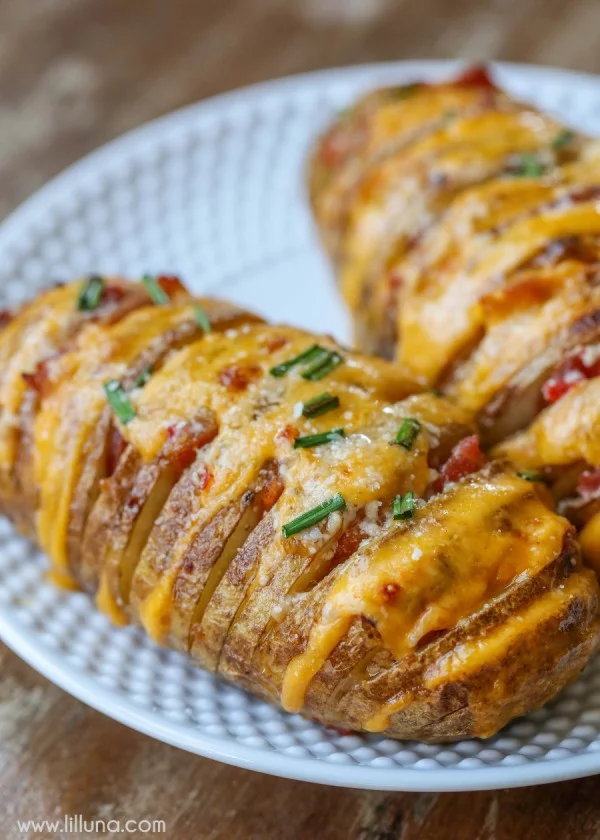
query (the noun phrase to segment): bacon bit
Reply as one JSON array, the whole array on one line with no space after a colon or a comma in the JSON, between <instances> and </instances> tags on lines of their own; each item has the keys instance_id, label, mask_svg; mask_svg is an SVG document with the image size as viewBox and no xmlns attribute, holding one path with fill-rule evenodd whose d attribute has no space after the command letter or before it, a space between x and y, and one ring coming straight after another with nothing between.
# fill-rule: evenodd
<instances>
[{"instance_id":1,"label":"bacon bit","mask_svg":"<svg viewBox=\"0 0 600 840\"><path fill-rule=\"evenodd\" d=\"M187 294L187 290L180 278L174 275L161 275L156 278L157 285L171 298L175 298L178 294Z\"/></svg>"},{"instance_id":2,"label":"bacon bit","mask_svg":"<svg viewBox=\"0 0 600 840\"><path fill-rule=\"evenodd\" d=\"M401 588L398 583L392 582L388 582L383 586L381 591L382 599L385 604L390 605L394 604L398 596L402 592Z\"/></svg>"},{"instance_id":3,"label":"bacon bit","mask_svg":"<svg viewBox=\"0 0 600 840\"><path fill-rule=\"evenodd\" d=\"M344 562L357 551L358 547L364 538L364 533L361 531L360 522L355 524L343 533L339 540L334 554L331 560L331 569Z\"/></svg>"},{"instance_id":4,"label":"bacon bit","mask_svg":"<svg viewBox=\"0 0 600 840\"><path fill-rule=\"evenodd\" d=\"M494 289L480 298L480 305L488 319L496 319L503 318L514 312L527 309L532 306L540 306L556 294L556 289L544 276L533 275L525 278L505 287Z\"/></svg>"},{"instance_id":5,"label":"bacon bit","mask_svg":"<svg viewBox=\"0 0 600 840\"><path fill-rule=\"evenodd\" d=\"M167 443L165 449L165 455L180 476L195 460L197 451L214 439L217 429L211 425L205 425L201 422L192 421L184 423L175 423L168 427L166 431Z\"/></svg>"},{"instance_id":6,"label":"bacon bit","mask_svg":"<svg viewBox=\"0 0 600 840\"><path fill-rule=\"evenodd\" d=\"M577 487L577 493L585 500L596 498L600 493L600 469L596 470L584 471L581 475Z\"/></svg>"},{"instance_id":7,"label":"bacon bit","mask_svg":"<svg viewBox=\"0 0 600 840\"><path fill-rule=\"evenodd\" d=\"M100 300L102 304L118 303L125 297L126 291L122 286L114 285L108 285L104 287Z\"/></svg>"},{"instance_id":8,"label":"bacon bit","mask_svg":"<svg viewBox=\"0 0 600 840\"><path fill-rule=\"evenodd\" d=\"M299 430L295 425L291 424L286 424L283 428L278 431L275 438L277 442L284 442L293 443L294 440L300 436Z\"/></svg>"},{"instance_id":9,"label":"bacon bit","mask_svg":"<svg viewBox=\"0 0 600 840\"><path fill-rule=\"evenodd\" d=\"M4 310L0 310L0 330L6 326L12 321L13 315L10 310L6 309L2 309Z\"/></svg>"},{"instance_id":10,"label":"bacon bit","mask_svg":"<svg viewBox=\"0 0 600 840\"><path fill-rule=\"evenodd\" d=\"M433 484L432 489L434 493L439 493L449 484L455 482L464 477L480 470L487 462L487 458L480 448L479 435L471 435L461 440L453 449L447 461L440 469L440 474Z\"/></svg>"},{"instance_id":11,"label":"bacon bit","mask_svg":"<svg viewBox=\"0 0 600 840\"><path fill-rule=\"evenodd\" d=\"M579 383L600 375L600 358L590 365L586 364L583 357L584 350L572 356L553 372L542 387L542 396L547 404L553 404Z\"/></svg>"},{"instance_id":12,"label":"bacon bit","mask_svg":"<svg viewBox=\"0 0 600 840\"><path fill-rule=\"evenodd\" d=\"M261 492L260 497L264 510L267 511L271 510L280 497L284 489L284 484L279 475L274 475L266 484Z\"/></svg>"},{"instance_id":13,"label":"bacon bit","mask_svg":"<svg viewBox=\"0 0 600 840\"><path fill-rule=\"evenodd\" d=\"M289 341L286 337L282 336L274 336L267 340L265 344L266 349L270 352L274 352L282 348L287 345Z\"/></svg>"},{"instance_id":14,"label":"bacon bit","mask_svg":"<svg viewBox=\"0 0 600 840\"><path fill-rule=\"evenodd\" d=\"M106 468L107 476L112 476L117 468L117 465L127 445L118 427L113 425L110 430L109 437L106 449Z\"/></svg>"},{"instance_id":15,"label":"bacon bit","mask_svg":"<svg viewBox=\"0 0 600 840\"><path fill-rule=\"evenodd\" d=\"M498 88L490 76L488 65L483 64L472 66L464 71L457 77L453 80L453 84L465 87L483 87L495 90Z\"/></svg>"},{"instance_id":16,"label":"bacon bit","mask_svg":"<svg viewBox=\"0 0 600 840\"><path fill-rule=\"evenodd\" d=\"M25 372L21 374L23 379L27 385L35 390L42 399L48 396L52 389L52 380L50 376L50 365L60 354L56 354L37 363L35 369L31 372Z\"/></svg>"},{"instance_id":17,"label":"bacon bit","mask_svg":"<svg viewBox=\"0 0 600 840\"><path fill-rule=\"evenodd\" d=\"M204 467L197 475L196 483L199 489L203 491L209 488L213 484L214 480L214 474L210 468Z\"/></svg>"},{"instance_id":18,"label":"bacon bit","mask_svg":"<svg viewBox=\"0 0 600 840\"><path fill-rule=\"evenodd\" d=\"M257 378L261 372L261 368L256 365L232 365L221 370L218 377L221 384L231 390L242 391L246 389L252 380Z\"/></svg>"}]
</instances>

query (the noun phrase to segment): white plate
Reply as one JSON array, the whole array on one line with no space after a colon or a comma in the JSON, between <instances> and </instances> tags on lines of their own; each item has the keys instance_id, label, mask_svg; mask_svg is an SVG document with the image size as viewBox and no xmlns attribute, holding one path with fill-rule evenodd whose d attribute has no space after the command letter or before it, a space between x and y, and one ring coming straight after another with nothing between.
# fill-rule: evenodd
<instances>
[{"instance_id":1,"label":"white plate","mask_svg":"<svg viewBox=\"0 0 600 840\"><path fill-rule=\"evenodd\" d=\"M449 63L415 62L326 72L261 85L187 108L142 128L84 159L31 198L0 227L0 307L30 296L38 286L88 272L138 274L146 271L179 273L195 289L228 296L271 317L347 337L347 321L316 240L305 199L303 174L306 152L319 129L364 89L388 82L447 75L457 67ZM199 671L181 655L159 649L133 628L115 629L83 595L59 591L44 581L44 559L0 521L0 635L9 646L50 680L105 714L154 737L196 753L267 773L342 786L397 790L465 790L537 784L600 772L600 658L590 665L580 679L548 707L512 724L495 738L437 747L355 735L344 736L277 710ZM533 100L577 126L600 134L600 78L534 67L503 66L498 69L499 80L518 95Z\"/></svg>"}]
</instances>

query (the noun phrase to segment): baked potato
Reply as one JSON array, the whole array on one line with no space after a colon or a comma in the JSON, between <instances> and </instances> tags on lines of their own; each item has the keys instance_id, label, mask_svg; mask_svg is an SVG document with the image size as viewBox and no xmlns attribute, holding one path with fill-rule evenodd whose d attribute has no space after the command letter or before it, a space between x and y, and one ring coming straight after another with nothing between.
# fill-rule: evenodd
<instances>
[{"instance_id":1,"label":"baked potato","mask_svg":"<svg viewBox=\"0 0 600 840\"><path fill-rule=\"evenodd\" d=\"M359 346L392 358L425 386L438 388L468 413L479 429L484 448L548 484L560 507L583 531L581 539L585 555L600 570L600 432L594 405L600 366L600 145L500 92L486 73L476 70L457 80L433 85L415 84L391 104L389 90L370 94L351 110L350 124L357 119L365 128L340 161L332 160L327 177L314 175L326 168L328 144L349 126L345 115L317 143L309 177L313 207L326 241L336 235L335 257L345 298L354 312ZM336 201L337 215L327 211Z\"/></svg>"},{"instance_id":2,"label":"baked potato","mask_svg":"<svg viewBox=\"0 0 600 840\"><path fill-rule=\"evenodd\" d=\"M432 742L491 735L514 717L545 703L580 672L597 646L599 635L599 587L594 573L582 564L573 526L555 511L548 488L519 475L505 458L490 463L482 452L471 413L432 392L419 393L419 383L401 367L342 348L333 339L286 326L272 326L225 303L193 300L175 280L149 277L143 287L96 277L45 294L12 315L0 332L1 444L1 508L48 553L56 577L91 592L113 621L139 623L157 642L188 653L199 665L268 700L331 725ZM115 283L135 305L107 310L106 293ZM51 336L34 351L22 351L25 335Z\"/></svg>"}]
</instances>

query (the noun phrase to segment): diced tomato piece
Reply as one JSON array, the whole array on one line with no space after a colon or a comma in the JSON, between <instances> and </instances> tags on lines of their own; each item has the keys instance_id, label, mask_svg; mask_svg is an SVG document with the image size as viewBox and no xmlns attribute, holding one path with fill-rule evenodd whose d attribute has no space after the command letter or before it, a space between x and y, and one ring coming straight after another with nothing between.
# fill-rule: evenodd
<instances>
[{"instance_id":1,"label":"diced tomato piece","mask_svg":"<svg viewBox=\"0 0 600 840\"><path fill-rule=\"evenodd\" d=\"M577 487L577 492L584 500L597 497L600 493L600 469L596 470L584 471L581 475Z\"/></svg>"},{"instance_id":2,"label":"diced tomato piece","mask_svg":"<svg viewBox=\"0 0 600 840\"><path fill-rule=\"evenodd\" d=\"M488 66L484 64L479 64L471 67L462 72L458 77L454 79L453 83L458 85L470 87L485 87L495 89L497 88L490 75Z\"/></svg>"},{"instance_id":3,"label":"diced tomato piece","mask_svg":"<svg viewBox=\"0 0 600 840\"><path fill-rule=\"evenodd\" d=\"M542 396L547 404L553 404L579 383L600 375L600 355L596 360L586 361L585 349L579 353L569 358L552 373L542 387Z\"/></svg>"},{"instance_id":4,"label":"diced tomato piece","mask_svg":"<svg viewBox=\"0 0 600 840\"><path fill-rule=\"evenodd\" d=\"M221 370L219 374L219 381L226 387L231 390L242 391L246 389L252 380L256 379L261 374L261 368L256 365L236 365L234 364Z\"/></svg>"},{"instance_id":5,"label":"diced tomato piece","mask_svg":"<svg viewBox=\"0 0 600 840\"><path fill-rule=\"evenodd\" d=\"M180 278L174 275L161 275L156 278L157 285L171 298L179 294L186 294L187 290Z\"/></svg>"},{"instance_id":6,"label":"diced tomato piece","mask_svg":"<svg viewBox=\"0 0 600 840\"><path fill-rule=\"evenodd\" d=\"M7 309L2 309L4 310L0 310L0 330L7 325L13 318L11 311Z\"/></svg>"},{"instance_id":7,"label":"diced tomato piece","mask_svg":"<svg viewBox=\"0 0 600 840\"><path fill-rule=\"evenodd\" d=\"M126 448L126 442L117 426L113 425L110 430L106 453L106 468L107 476L113 476L121 456Z\"/></svg>"},{"instance_id":8,"label":"diced tomato piece","mask_svg":"<svg viewBox=\"0 0 600 840\"><path fill-rule=\"evenodd\" d=\"M439 476L434 483L432 488L435 493L439 493L449 484L457 481L464 477L480 470L487 462L487 458L481 450L478 435L471 435L461 440L453 449L446 463L441 467Z\"/></svg>"}]
</instances>

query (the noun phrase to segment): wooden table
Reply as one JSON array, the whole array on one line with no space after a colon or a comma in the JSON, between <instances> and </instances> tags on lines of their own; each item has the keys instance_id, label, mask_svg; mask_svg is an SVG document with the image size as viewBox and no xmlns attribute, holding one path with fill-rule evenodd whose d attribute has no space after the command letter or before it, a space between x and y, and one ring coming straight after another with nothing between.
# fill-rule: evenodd
<instances>
[{"instance_id":1,"label":"wooden table","mask_svg":"<svg viewBox=\"0 0 600 840\"><path fill-rule=\"evenodd\" d=\"M413 57L501 58L600 71L598 0L493 0L484 4L475 0L28 0L0 0L0 216L4 215L51 176L94 147L155 116L208 95L267 78L326 66ZM464 795L390 794L335 789L271 778L194 757L139 735L87 708L47 682L5 649L0 650L0 838L64 836L18 833L16 820L81 814L86 818L163 819L167 826L166 836L183 840L203 838L356 838L362 840L473 838L484 840L600 837L600 778L539 788Z\"/></svg>"}]
</instances>

